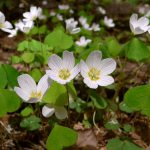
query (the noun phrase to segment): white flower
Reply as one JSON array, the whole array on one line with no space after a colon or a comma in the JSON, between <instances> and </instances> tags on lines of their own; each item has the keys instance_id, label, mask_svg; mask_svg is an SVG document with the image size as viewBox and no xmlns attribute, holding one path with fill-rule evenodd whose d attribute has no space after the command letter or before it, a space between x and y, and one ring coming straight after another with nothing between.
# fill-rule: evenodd
<instances>
[{"instance_id":1,"label":"white flower","mask_svg":"<svg viewBox=\"0 0 150 150\"><path fill-rule=\"evenodd\" d=\"M47 0L43 0L42 3L42 5L46 6L48 3L48 1Z\"/></svg>"},{"instance_id":2,"label":"white flower","mask_svg":"<svg viewBox=\"0 0 150 150\"><path fill-rule=\"evenodd\" d=\"M87 23L83 25L83 28L87 30L91 31L92 29L88 23Z\"/></svg>"},{"instance_id":3,"label":"white flower","mask_svg":"<svg viewBox=\"0 0 150 150\"><path fill-rule=\"evenodd\" d=\"M59 14L56 15L56 16L58 20L63 21L63 16Z\"/></svg>"},{"instance_id":4,"label":"white flower","mask_svg":"<svg viewBox=\"0 0 150 150\"><path fill-rule=\"evenodd\" d=\"M110 27L115 27L115 25L113 21L113 19L109 18L106 16L104 18L104 23L106 26L112 28Z\"/></svg>"},{"instance_id":5,"label":"white flower","mask_svg":"<svg viewBox=\"0 0 150 150\"><path fill-rule=\"evenodd\" d=\"M87 23L87 18L86 18L82 16L80 16L79 19L80 24L83 26L85 26L83 25Z\"/></svg>"},{"instance_id":6,"label":"white flower","mask_svg":"<svg viewBox=\"0 0 150 150\"><path fill-rule=\"evenodd\" d=\"M86 18L82 16L79 18L80 25L81 24L82 25L84 29L89 30L89 31L92 30L92 29L88 23L87 22L87 18Z\"/></svg>"},{"instance_id":7,"label":"white flower","mask_svg":"<svg viewBox=\"0 0 150 150\"><path fill-rule=\"evenodd\" d=\"M143 6L143 5L139 7L139 13L147 17L150 17L150 5L146 4Z\"/></svg>"},{"instance_id":8,"label":"white flower","mask_svg":"<svg viewBox=\"0 0 150 150\"><path fill-rule=\"evenodd\" d=\"M111 84L115 81L114 80L111 76L108 75L111 73L115 70L116 66L116 61L111 58L109 58L101 60L102 56L101 52L97 50L90 53L90 54L86 60L86 62L85 62L82 60L81 59L80 66L80 72L82 76L84 79L84 83L89 87L95 89L99 86L106 86Z\"/></svg>"},{"instance_id":9,"label":"white flower","mask_svg":"<svg viewBox=\"0 0 150 150\"><path fill-rule=\"evenodd\" d=\"M149 18L150 16L150 10L144 15Z\"/></svg>"},{"instance_id":10,"label":"white flower","mask_svg":"<svg viewBox=\"0 0 150 150\"><path fill-rule=\"evenodd\" d=\"M1 11L0 14L0 29L4 31L8 29L9 29L13 28L12 24L10 22L6 21L5 22L5 17L3 13Z\"/></svg>"},{"instance_id":11,"label":"white flower","mask_svg":"<svg viewBox=\"0 0 150 150\"><path fill-rule=\"evenodd\" d=\"M25 4L24 3L20 3L19 6L19 8L24 8L25 6Z\"/></svg>"},{"instance_id":12,"label":"white flower","mask_svg":"<svg viewBox=\"0 0 150 150\"><path fill-rule=\"evenodd\" d=\"M141 34L145 32L147 32L150 27L149 25L148 27L149 21L149 19L145 17L142 17L138 19L138 15L136 14L132 14L132 16L130 18L130 28L132 32L136 35L137 34Z\"/></svg>"},{"instance_id":13,"label":"white flower","mask_svg":"<svg viewBox=\"0 0 150 150\"><path fill-rule=\"evenodd\" d=\"M61 10L68 10L69 9L69 5L58 5L58 8Z\"/></svg>"},{"instance_id":14,"label":"white flower","mask_svg":"<svg viewBox=\"0 0 150 150\"><path fill-rule=\"evenodd\" d=\"M25 33L29 33L29 31L33 28L34 24L34 22L33 21L23 22L20 20L18 20L20 21L15 24L16 28Z\"/></svg>"},{"instance_id":15,"label":"white flower","mask_svg":"<svg viewBox=\"0 0 150 150\"><path fill-rule=\"evenodd\" d=\"M18 29L19 28L14 28L16 29L11 29L13 30L9 29L8 29L4 31L9 33L8 37L13 37L17 35Z\"/></svg>"},{"instance_id":16,"label":"white flower","mask_svg":"<svg viewBox=\"0 0 150 150\"><path fill-rule=\"evenodd\" d=\"M55 106L49 105L45 105L42 109L42 115L45 117L49 117L53 115L55 112L55 116L59 119L61 120L67 118L68 117L67 113L67 109L66 111L65 107L61 106Z\"/></svg>"},{"instance_id":17,"label":"white flower","mask_svg":"<svg viewBox=\"0 0 150 150\"><path fill-rule=\"evenodd\" d=\"M100 6L96 9L100 12L100 13L104 15L105 13L106 15L106 10Z\"/></svg>"},{"instance_id":18,"label":"white flower","mask_svg":"<svg viewBox=\"0 0 150 150\"><path fill-rule=\"evenodd\" d=\"M23 100L25 102L30 103L34 103L39 102L41 101L43 96L50 85L50 81L47 75L44 75L40 80L37 86L34 80L31 76L27 74L22 74L24 75L21 75L17 78L18 82L18 83L20 87L15 87L14 90Z\"/></svg>"},{"instance_id":19,"label":"white flower","mask_svg":"<svg viewBox=\"0 0 150 150\"><path fill-rule=\"evenodd\" d=\"M76 43L77 45L82 47L86 47L88 43L91 43L91 39L85 39L85 37L83 36L79 38L81 39L78 41L76 41Z\"/></svg>"},{"instance_id":20,"label":"white flower","mask_svg":"<svg viewBox=\"0 0 150 150\"><path fill-rule=\"evenodd\" d=\"M50 16L55 16L56 14L56 12L52 11L50 12Z\"/></svg>"},{"instance_id":21,"label":"white flower","mask_svg":"<svg viewBox=\"0 0 150 150\"><path fill-rule=\"evenodd\" d=\"M95 31L100 31L100 28L99 24L93 23L91 27L93 31L94 31L97 32Z\"/></svg>"},{"instance_id":22,"label":"white flower","mask_svg":"<svg viewBox=\"0 0 150 150\"><path fill-rule=\"evenodd\" d=\"M42 9L40 7L32 6L30 8L30 12L27 12L23 13L23 17L24 15L25 19L22 20L24 21L33 21L37 19L45 19L45 17L42 13Z\"/></svg>"},{"instance_id":23,"label":"white flower","mask_svg":"<svg viewBox=\"0 0 150 150\"><path fill-rule=\"evenodd\" d=\"M48 65L50 68L51 69L46 71L46 72L49 76L52 79L56 81L61 84L65 84L69 82L79 73L79 68L77 64L75 67L75 60L72 52L66 51L64 51L63 54L63 59L62 59L58 56L54 54L49 58Z\"/></svg>"},{"instance_id":24,"label":"white flower","mask_svg":"<svg viewBox=\"0 0 150 150\"><path fill-rule=\"evenodd\" d=\"M69 10L70 14L74 14L74 10L71 9Z\"/></svg>"},{"instance_id":25,"label":"white flower","mask_svg":"<svg viewBox=\"0 0 150 150\"><path fill-rule=\"evenodd\" d=\"M80 29L81 28L77 27L78 22L73 19L75 18L72 18L65 20L66 26L66 30L71 34L75 34L79 32L80 32Z\"/></svg>"}]
</instances>

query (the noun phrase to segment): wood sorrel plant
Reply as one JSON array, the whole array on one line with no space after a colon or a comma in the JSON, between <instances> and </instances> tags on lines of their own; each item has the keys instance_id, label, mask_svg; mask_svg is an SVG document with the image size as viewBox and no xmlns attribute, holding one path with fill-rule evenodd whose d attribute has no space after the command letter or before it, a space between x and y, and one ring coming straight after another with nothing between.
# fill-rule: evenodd
<instances>
[{"instance_id":1,"label":"wood sorrel plant","mask_svg":"<svg viewBox=\"0 0 150 150\"><path fill-rule=\"evenodd\" d=\"M131 30L133 33L131 39L122 46L119 42L119 37L122 37L121 33L115 37L104 37L107 32L108 28L113 28L118 26L113 19L106 16L101 20L103 24L93 22L93 19L88 16L88 14L82 12L83 16L79 15L70 18L70 14L65 13L71 8L67 6L58 7L62 10L54 13L53 16L49 16L55 28L51 33L46 25L39 26L47 18L43 14L41 8L33 6L30 11L23 14L24 18L16 23L13 30L10 23L6 21L4 14L0 13L0 28L4 31L10 33L9 37L16 36L19 30L24 33L30 35L30 39L26 39L18 44L18 51L22 52L21 57L13 56L13 63L22 63L27 64L28 70L26 74L21 74L11 66L6 64L0 65L0 74L2 79L0 83L0 104L3 108L0 112L0 116L4 115L8 112L13 112L17 110L21 107L21 99L25 102L30 104L21 111L21 116L24 117L20 124L21 127L31 131L39 129L41 125L41 114L49 120L52 130L47 140L46 145L47 149L52 150L59 150L71 146L77 142L77 132L70 128L73 127L73 121L78 122L78 117L85 127L89 127L93 124L100 133L99 122L108 130L117 131L119 138L108 139L107 150L116 150L116 144L121 149L127 149L130 147L135 150L142 149L130 142L129 133L133 131L133 126L129 123L124 124L119 117L118 112L123 112L127 114L139 112L150 117L150 109L149 97L150 85L146 84L129 89L123 96L123 101L119 93L122 88L126 86L128 79L124 68L126 64L122 64L121 59L125 58L139 63L142 62L138 67L132 70L136 76L137 72L146 60L150 59L150 54L149 47L143 41L138 38L132 37L138 35L145 33L149 30L149 20L145 17L138 18L137 14L132 15L129 22ZM116 68L116 60L108 57L113 57L118 59L118 67L121 72L115 71L115 79L110 75ZM47 73L43 76L42 69ZM62 58L58 55L62 53ZM39 36L40 41L36 40ZM79 22L75 20L78 17ZM47 63L49 68L47 70ZM105 14L103 10L103 15Z\"/></svg>"},{"instance_id":2,"label":"wood sorrel plant","mask_svg":"<svg viewBox=\"0 0 150 150\"><path fill-rule=\"evenodd\" d=\"M99 86L98 85L102 86L106 86L112 84L115 80L110 76L107 75L111 73L116 69L116 64L115 60L109 58L102 60L101 61L102 56L101 52L99 50L91 52L86 61L86 64L83 60L78 66L78 63L75 67L75 59L72 52L66 51L63 52L63 59L61 59L58 55L54 54L50 57L48 63L50 70L47 70L45 75L41 78L37 86L35 82L32 77L26 74L20 75L18 78L18 83L20 87L15 87L14 90L17 94L18 96L22 98L24 102L30 103L45 102L41 100L47 91L51 90L52 79L58 83L56 86L60 87L64 90L65 87L65 93L62 93L66 95L66 97L67 101L61 102L62 100L63 95L60 95L61 91L55 88L55 92L59 92L56 95L53 93L55 97L56 96L58 95L58 99L50 99L50 97L49 96L44 99L48 99L48 103L43 107L42 112L43 116L48 117L52 116L55 112L56 117L59 119L64 119L68 117L68 124L70 127L70 115L69 102L70 104L69 97L69 88L67 84L77 76L80 71L84 79L84 83L89 87L95 89ZM62 127L57 125L53 130L50 136L51 137L56 128L64 128ZM65 128L65 130L67 130L71 132L75 137L77 135L70 129ZM68 106L68 114L65 108L66 103ZM62 85L66 84L66 86L61 86L58 84L62 84Z\"/></svg>"}]
</instances>

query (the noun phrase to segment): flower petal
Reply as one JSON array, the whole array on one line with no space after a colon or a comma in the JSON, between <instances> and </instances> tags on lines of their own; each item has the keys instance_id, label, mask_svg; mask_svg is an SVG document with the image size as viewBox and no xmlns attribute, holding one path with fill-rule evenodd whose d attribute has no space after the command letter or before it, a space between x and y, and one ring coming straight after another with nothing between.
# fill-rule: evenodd
<instances>
[{"instance_id":1,"label":"flower petal","mask_svg":"<svg viewBox=\"0 0 150 150\"><path fill-rule=\"evenodd\" d=\"M61 84L66 84L67 82L67 80L61 80L63 79L59 78L58 73L55 72L57 71L47 70L46 73L52 80L56 81Z\"/></svg>"},{"instance_id":2,"label":"flower petal","mask_svg":"<svg viewBox=\"0 0 150 150\"><path fill-rule=\"evenodd\" d=\"M3 13L1 11L0 13L0 23L2 23L2 25L5 21L5 17Z\"/></svg>"},{"instance_id":3,"label":"flower petal","mask_svg":"<svg viewBox=\"0 0 150 150\"><path fill-rule=\"evenodd\" d=\"M132 14L130 18L130 24L134 25L133 26L137 24L138 15L136 14Z\"/></svg>"},{"instance_id":4,"label":"flower petal","mask_svg":"<svg viewBox=\"0 0 150 150\"><path fill-rule=\"evenodd\" d=\"M3 28L9 29L13 28L12 24L10 22L6 21L5 21L4 25L5 27Z\"/></svg>"},{"instance_id":5,"label":"flower petal","mask_svg":"<svg viewBox=\"0 0 150 150\"><path fill-rule=\"evenodd\" d=\"M36 6L32 6L31 8L30 6L30 12L33 16L37 14L38 10Z\"/></svg>"},{"instance_id":6,"label":"flower petal","mask_svg":"<svg viewBox=\"0 0 150 150\"><path fill-rule=\"evenodd\" d=\"M97 68L100 64L102 56L102 53L100 51L96 50L92 52L91 52L86 60L86 64L90 67L96 67Z\"/></svg>"},{"instance_id":7,"label":"flower petal","mask_svg":"<svg viewBox=\"0 0 150 150\"><path fill-rule=\"evenodd\" d=\"M87 78L88 77L87 73L88 75L89 69L86 63L82 60L80 62L79 68L80 66L80 72L83 78Z\"/></svg>"},{"instance_id":8,"label":"flower petal","mask_svg":"<svg viewBox=\"0 0 150 150\"><path fill-rule=\"evenodd\" d=\"M139 27L136 27L134 30L134 32L132 31L135 35L141 34L147 31L148 30L145 30Z\"/></svg>"},{"instance_id":9,"label":"flower petal","mask_svg":"<svg viewBox=\"0 0 150 150\"><path fill-rule=\"evenodd\" d=\"M74 67L75 63L75 60L72 52L66 51L64 51L63 54L63 61L64 67L68 68L70 70Z\"/></svg>"},{"instance_id":10,"label":"flower petal","mask_svg":"<svg viewBox=\"0 0 150 150\"><path fill-rule=\"evenodd\" d=\"M28 101L28 103L37 103L41 101L41 99L37 98L30 98Z\"/></svg>"},{"instance_id":11,"label":"flower petal","mask_svg":"<svg viewBox=\"0 0 150 150\"><path fill-rule=\"evenodd\" d=\"M64 107L60 107L59 106L55 107L55 114L57 118L61 120L67 118L68 116L67 111Z\"/></svg>"},{"instance_id":12,"label":"flower petal","mask_svg":"<svg viewBox=\"0 0 150 150\"><path fill-rule=\"evenodd\" d=\"M99 67L101 71L102 76L103 75L106 75L112 73L116 68L116 64L115 60L111 58L106 58L108 59L103 59L101 62L101 63Z\"/></svg>"},{"instance_id":13,"label":"flower petal","mask_svg":"<svg viewBox=\"0 0 150 150\"><path fill-rule=\"evenodd\" d=\"M138 22L139 26L143 27L141 26L147 26L149 23L149 19L146 17L142 17L140 18L139 18Z\"/></svg>"},{"instance_id":14,"label":"flower petal","mask_svg":"<svg viewBox=\"0 0 150 150\"><path fill-rule=\"evenodd\" d=\"M49 75L44 75L40 80L37 86L37 92L40 91L42 92L42 96L43 96L49 87L52 81L53 80L49 80L51 79L47 76Z\"/></svg>"},{"instance_id":15,"label":"flower petal","mask_svg":"<svg viewBox=\"0 0 150 150\"><path fill-rule=\"evenodd\" d=\"M83 80L86 85L90 88L94 89L98 88L98 83L96 81L92 81L88 78L84 78L84 80Z\"/></svg>"},{"instance_id":16,"label":"flower petal","mask_svg":"<svg viewBox=\"0 0 150 150\"><path fill-rule=\"evenodd\" d=\"M80 70L79 67L78 63L71 71L71 75L70 80L71 80L76 77Z\"/></svg>"},{"instance_id":17,"label":"flower petal","mask_svg":"<svg viewBox=\"0 0 150 150\"><path fill-rule=\"evenodd\" d=\"M26 19L31 19L31 17L32 17L30 12L25 12L24 14L23 12L23 17L28 18Z\"/></svg>"},{"instance_id":18,"label":"flower petal","mask_svg":"<svg viewBox=\"0 0 150 150\"><path fill-rule=\"evenodd\" d=\"M60 70L58 69L62 68L63 61L62 60L60 57L54 54L52 55L51 55L48 62L48 67L49 65L50 69L55 70Z\"/></svg>"},{"instance_id":19,"label":"flower petal","mask_svg":"<svg viewBox=\"0 0 150 150\"><path fill-rule=\"evenodd\" d=\"M100 80L98 80L98 85L103 86L107 86L113 83L114 83L114 81L113 77L109 76L101 76Z\"/></svg>"},{"instance_id":20,"label":"flower petal","mask_svg":"<svg viewBox=\"0 0 150 150\"><path fill-rule=\"evenodd\" d=\"M55 111L55 109L47 105L45 105L42 109L42 115L45 117L49 117L53 115Z\"/></svg>"},{"instance_id":21,"label":"flower petal","mask_svg":"<svg viewBox=\"0 0 150 150\"><path fill-rule=\"evenodd\" d=\"M25 91L18 87L14 87L14 91L15 91L17 95L23 99L23 101L27 102L29 99L29 94L25 92Z\"/></svg>"},{"instance_id":22,"label":"flower petal","mask_svg":"<svg viewBox=\"0 0 150 150\"><path fill-rule=\"evenodd\" d=\"M30 94L32 91L36 91L36 84L32 77L30 75L26 74L24 74L20 75L17 79L18 79L19 86L25 91Z\"/></svg>"},{"instance_id":23,"label":"flower petal","mask_svg":"<svg viewBox=\"0 0 150 150\"><path fill-rule=\"evenodd\" d=\"M71 34L75 34L81 31L81 29L79 28L74 28L73 30L72 28Z\"/></svg>"}]
</instances>

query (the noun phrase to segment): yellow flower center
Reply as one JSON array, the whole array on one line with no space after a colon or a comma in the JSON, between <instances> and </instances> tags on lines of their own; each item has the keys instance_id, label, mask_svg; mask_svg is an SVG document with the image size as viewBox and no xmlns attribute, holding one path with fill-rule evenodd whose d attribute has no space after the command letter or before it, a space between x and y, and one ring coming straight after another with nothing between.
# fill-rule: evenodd
<instances>
[{"instance_id":1,"label":"yellow flower center","mask_svg":"<svg viewBox=\"0 0 150 150\"><path fill-rule=\"evenodd\" d=\"M0 28L4 28L4 24L2 23L0 23Z\"/></svg>"},{"instance_id":2,"label":"yellow flower center","mask_svg":"<svg viewBox=\"0 0 150 150\"><path fill-rule=\"evenodd\" d=\"M69 70L67 69L61 69L59 72L59 77L64 80L68 79L70 76L71 75Z\"/></svg>"},{"instance_id":3,"label":"yellow flower center","mask_svg":"<svg viewBox=\"0 0 150 150\"><path fill-rule=\"evenodd\" d=\"M88 73L89 78L94 81L96 81L100 79L100 70L97 69L92 67Z\"/></svg>"},{"instance_id":4,"label":"yellow flower center","mask_svg":"<svg viewBox=\"0 0 150 150\"><path fill-rule=\"evenodd\" d=\"M37 92L32 91L30 97L30 99L35 98L40 99L42 96L42 92L41 91Z\"/></svg>"},{"instance_id":5,"label":"yellow flower center","mask_svg":"<svg viewBox=\"0 0 150 150\"><path fill-rule=\"evenodd\" d=\"M37 19L37 16L33 16L32 21L33 19L33 21Z\"/></svg>"}]
</instances>

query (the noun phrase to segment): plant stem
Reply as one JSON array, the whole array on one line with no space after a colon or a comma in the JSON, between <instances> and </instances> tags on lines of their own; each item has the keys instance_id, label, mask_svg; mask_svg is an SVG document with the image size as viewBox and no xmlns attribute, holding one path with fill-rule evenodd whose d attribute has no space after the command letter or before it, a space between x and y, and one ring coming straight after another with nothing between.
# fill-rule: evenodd
<instances>
[{"instance_id":1,"label":"plant stem","mask_svg":"<svg viewBox=\"0 0 150 150\"><path fill-rule=\"evenodd\" d=\"M93 114L93 123L96 128L100 134L100 132L101 132L95 121L96 111L96 109Z\"/></svg>"},{"instance_id":2,"label":"plant stem","mask_svg":"<svg viewBox=\"0 0 150 150\"><path fill-rule=\"evenodd\" d=\"M41 46L41 50L44 56L44 51L42 46L42 42L41 37L39 31L39 27L38 20L36 18L36 23L38 30L38 37L41 44L40 44Z\"/></svg>"},{"instance_id":3,"label":"plant stem","mask_svg":"<svg viewBox=\"0 0 150 150\"><path fill-rule=\"evenodd\" d=\"M68 108L67 106L68 112L68 126L70 126L70 114L69 101L69 94L68 85L66 84L67 97L68 103Z\"/></svg>"}]
</instances>

